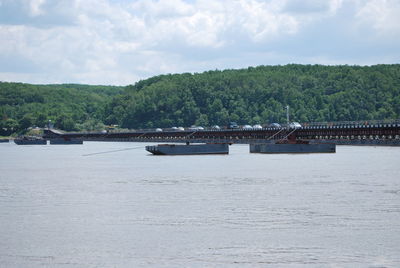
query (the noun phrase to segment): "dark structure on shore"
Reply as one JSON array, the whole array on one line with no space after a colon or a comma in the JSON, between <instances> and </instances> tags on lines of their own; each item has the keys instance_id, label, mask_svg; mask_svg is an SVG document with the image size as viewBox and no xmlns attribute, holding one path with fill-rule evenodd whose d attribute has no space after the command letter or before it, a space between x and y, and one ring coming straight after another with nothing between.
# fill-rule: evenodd
<instances>
[{"instance_id":1,"label":"dark structure on shore","mask_svg":"<svg viewBox=\"0 0 400 268\"><path fill-rule=\"evenodd\" d=\"M85 132L65 133L46 128L43 138L49 140L58 138L71 139L77 139L85 141L121 141L144 142L179 142L202 143L228 143L233 144L274 143L277 141L286 139L290 135L294 135L296 139L304 140L310 143L333 143L339 145L377 145L400 146L400 121L396 120L388 123L338 123L314 124L303 124L301 128L292 129L288 127L276 128L248 129L220 129L188 130L178 131L174 129L164 129L163 131L149 130L141 130L122 132Z\"/></svg>"}]
</instances>

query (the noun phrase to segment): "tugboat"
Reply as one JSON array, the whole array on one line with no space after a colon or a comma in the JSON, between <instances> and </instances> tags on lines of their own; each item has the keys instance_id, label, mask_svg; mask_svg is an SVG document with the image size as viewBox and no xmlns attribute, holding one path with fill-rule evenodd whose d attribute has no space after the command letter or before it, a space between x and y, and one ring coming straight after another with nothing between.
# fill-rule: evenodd
<instances>
[{"instance_id":1,"label":"tugboat","mask_svg":"<svg viewBox=\"0 0 400 268\"><path fill-rule=\"evenodd\" d=\"M45 145L47 144L47 140L43 139L39 137L33 136L24 136L14 139L14 143L15 143L18 145Z\"/></svg>"},{"instance_id":2,"label":"tugboat","mask_svg":"<svg viewBox=\"0 0 400 268\"><path fill-rule=\"evenodd\" d=\"M146 146L145 149L149 152L155 155L188 155L211 154L229 154L229 144L191 144L187 143L185 144L161 144L154 146Z\"/></svg>"}]
</instances>

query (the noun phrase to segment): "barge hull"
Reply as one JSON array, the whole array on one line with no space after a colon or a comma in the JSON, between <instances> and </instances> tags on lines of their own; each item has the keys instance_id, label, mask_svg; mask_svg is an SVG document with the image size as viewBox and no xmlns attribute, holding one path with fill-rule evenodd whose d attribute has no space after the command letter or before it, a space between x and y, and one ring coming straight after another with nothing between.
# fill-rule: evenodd
<instances>
[{"instance_id":1,"label":"barge hull","mask_svg":"<svg viewBox=\"0 0 400 268\"><path fill-rule=\"evenodd\" d=\"M81 139L67 139L61 138L57 138L55 139L50 139L50 144L53 145L60 145L77 144L83 144L83 140Z\"/></svg>"},{"instance_id":2,"label":"barge hull","mask_svg":"<svg viewBox=\"0 0 400 268\"><path fill-rule=\"evenodd\" d=\"M209 154L229 154L229 144L195 144L184 145L166 144L164 145L150 146L146 146L146 150L151 153L155 155L188 155Z\"/></svg>"},{"instance_id":3,"label":"barge hull","mask_svg":"<svg viewBox=\"0 0 400 268\"><path fill-rule=\"evenodd\" d=\"M250 144L250 153L264 153L269 154L290 153L336 153L336 144Z\"/></svg>"},{"instance_id":4,"label":"barge hull","mask_svg":"<svg viewBox=\"0 0 400 268\"><path fill-rule=\"evenodd\" d=\"M45 145L47 144L47 140L26 140L22 139L20 140L18 139L14 139L14 143L18 145Z\"/></svg>"}]
</instances>

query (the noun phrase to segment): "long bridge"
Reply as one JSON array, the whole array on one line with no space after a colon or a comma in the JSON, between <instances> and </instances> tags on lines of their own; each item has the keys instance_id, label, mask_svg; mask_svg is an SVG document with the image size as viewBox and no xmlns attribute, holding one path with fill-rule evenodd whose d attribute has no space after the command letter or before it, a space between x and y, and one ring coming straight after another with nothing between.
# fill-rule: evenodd
<instances>
[{"instance_id":1,"label":"long bridge","mask_svg":"<svg viewBox=\"0 0 400 268\"><path fill-rule=\"evenodd\" d=\"M340 145L377 145L400 146L400 120L393 120L389 122L349 122L315 123L304 124L299 128L294 128L286 127L274 128L268 127L260 129L220 129L188 130L165 129L161 131L158 129L152 129L118 132L112 131L104 132L69 132L65 133L51 129L46 129L43 138L48 139L60 138L69 139L81 139L85 141L120 141L143 142L189 142L194 143L198 142L203 143L240 143L244 144L259 143L266 143L289 138L293 138L310 141L312 143L334 143Z\"/></svg>"}]
</instances>

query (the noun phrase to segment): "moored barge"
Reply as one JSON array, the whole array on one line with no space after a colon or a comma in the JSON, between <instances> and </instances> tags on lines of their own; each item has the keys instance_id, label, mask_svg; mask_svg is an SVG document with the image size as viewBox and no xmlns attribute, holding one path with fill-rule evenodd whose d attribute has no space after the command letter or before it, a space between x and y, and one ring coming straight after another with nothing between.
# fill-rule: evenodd
<instances>
[{"instance_id":1,"label":"moored barge","mask_svg":"<svg viewBox=\"0 0 400 268\"><path fill-rule=\"evenodd\" d=\"M146 146L145 149L149 152L155 155L188 155L211 154L229 154L229 144L220 144L165 144L161 144L154 146Z\"/></svg>"},{"instance_id":2,"label":"moored barge","mask_svg":"<svg viewBox=\"0 0 400 268\"><path fill-rule=\"evenodd\" d=\"M38 137L25 136L18 138L14 139L14 143L18 145L45 145L47 144L47 140Z\"/></svg>"},{"instance_id":3,"label":"moored barge","mask_svg":"<svg viewBox=\"0 0 400 268\"><path fill-rule=\"evenodd\" d=\"M53 145L61 145L78 144L83 144L83 140L82 139L66 138L53 138L55 139L50 139L50 144Z\"/></svg>"},{"instance_id":4,"label":"moored barge","mask_svg":"<svg viewBox=\"0 0 400 268\"><path fill-rule=\"evenodd\" d=\"M261 144L250 144L250 153L265 153L269 154L290 153L336 153L336 144L332 143L311 143L305 140L297 140L294 135L289 135L288 139L280 140L276 142Z\"/></svg>"},{"instance_id":5,"label":"moored barge","mask_svg":"<svg viewBox=\"0 0 400 268\"><path fill-rule=\"evenodd\" d=\"M272 143L270 144L250 144L250 153L264 153L269 154L290 153L336 153L336 144L284 144Z\"/></svg>"}]
</instances>

